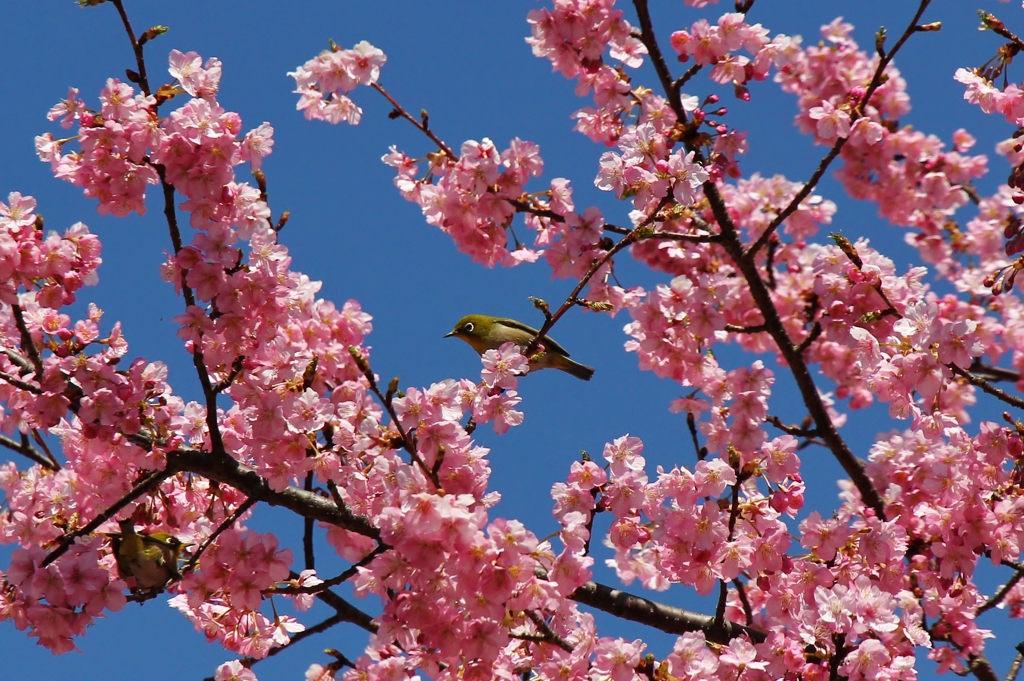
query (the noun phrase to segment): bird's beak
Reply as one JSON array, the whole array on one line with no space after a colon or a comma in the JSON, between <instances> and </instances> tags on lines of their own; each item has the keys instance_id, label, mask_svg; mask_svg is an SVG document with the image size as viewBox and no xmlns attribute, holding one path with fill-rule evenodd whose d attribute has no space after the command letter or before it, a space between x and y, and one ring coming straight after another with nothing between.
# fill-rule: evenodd
<instances>
[{"instance_id":1,"label":"bird's beak","mask_svg":"<svg viewBox=\"0 0 1024 681\"><path fill-rule=\"evenodd\" d=\"M457 335L457 332L454 330L444 335L443 338L445 338L452 337Z\"/></svg>"}]
</instances>

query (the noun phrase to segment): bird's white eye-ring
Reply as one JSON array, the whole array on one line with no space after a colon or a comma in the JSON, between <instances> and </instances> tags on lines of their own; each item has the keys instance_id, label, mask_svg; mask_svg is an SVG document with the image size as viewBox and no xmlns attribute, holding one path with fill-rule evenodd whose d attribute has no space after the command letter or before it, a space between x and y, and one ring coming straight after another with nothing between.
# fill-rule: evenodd
<instances>
[{"instance_id":1,"label":"bird's white eye-ring","mask_svg":"<svg viewBox=\"0 0 1024 681\"><path fill-rule=\"evenodd\" d=\"M474 329L474 324L471 322L465 324L462 330L463 332L467 333L471 333Z\"/></svg>"}]
</instances>

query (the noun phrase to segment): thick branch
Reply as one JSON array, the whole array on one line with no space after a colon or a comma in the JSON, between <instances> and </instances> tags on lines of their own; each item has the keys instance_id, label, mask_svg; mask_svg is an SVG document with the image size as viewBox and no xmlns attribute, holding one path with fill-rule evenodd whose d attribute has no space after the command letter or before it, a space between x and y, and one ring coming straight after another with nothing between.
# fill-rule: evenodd
<instances>
[{"instance_id":1,"label":"thick branch","mask_svg":"<svg viewBox=\"0 0 1024 681\"><path fill-rule=\"evenodd\" d=\"M167 454L168 471L194 473L220 483L228 485L242 492L249 498L275 506L286 508L302 516L318 520L369 537L380 540L380 532L363 517L354 515L346 509L340 508L332 501L298 488L290 486L280 492L273 491L266 482L257 472L226 455L218 456L197 450L180 449Z\"/></svg>"},{"instance_id":2,"label":"thick branch","mask_svg":"<svg viewBox=\"0 0 1024 681\"><path fill-rule=\"evenodd\" d=\"M1017 644L1018 652L1004 677L1003 681L1016 681L1022 662L1024 662L1024 653L1020 652L1021 645Z\"/></svg>"},{"instance_id":3,"label":"thick branch","mask_svg":"<svg viewBox=\"0 0 1024 681\"><path fill-rule=\"evenodd\" d=\"M981 654L970 659L969 665L969 669L979 681L1001 681L993 669L990 662Z\"/></svg>"},{"instance_id":4,"label":"thick branch","mask_svg":"<svg viewBox=\"0 0 1024 681\"><path fill-rule=\"evenodd\" d=\"M720 626L715 626L714 617L695 613L653 601L591 581L580 587L569 596L572 600L630 621L641 623L667 633L680 635L687 632L703 631L708 639L720 643L725 643L739 635L746 634L756 643L766 640L766 634L758 630L728 621L723 621Z\"/></svg>"}]
</instances>

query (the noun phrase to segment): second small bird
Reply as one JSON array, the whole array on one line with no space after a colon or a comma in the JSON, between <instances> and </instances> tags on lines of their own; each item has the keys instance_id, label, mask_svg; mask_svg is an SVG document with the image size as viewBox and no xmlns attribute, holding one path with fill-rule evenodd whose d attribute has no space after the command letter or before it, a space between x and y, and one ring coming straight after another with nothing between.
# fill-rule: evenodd
<instances>
[{"instance_id":1,"label":"second small bird","mask_svg":"<svg viewBox=\"0 0 1024 681\"><path fill-rule=\"evenodd\" d=\"M445 337L457 337L464 341L481 355L489 349L497 349L505 343L510 342L516 344L522 352L536 336L539 331L513 319L501 318L473 314L463 317ZM569 353L551 338L544 336L541 340L543 355L538 359L530 364L531 371L548 368L556 368L588 382L594 373L594 369L579 363L569 358Z\"/></svg>"},{"instance_id":2,"label":"second small bird","mask_svg":"<svg viewBox=\"0 0 1024 681\"><path fill-rule=\"evenodd\" d=\"M179 552L184 544L174 536L164 532L146 533L136 533L132 519L119 521L121 534L111 536L118 571L122 579L134 578L134 591L146 591L153 592L161 590L173 579L179 578L178 567Z\"/></svg>"}]
</instances>

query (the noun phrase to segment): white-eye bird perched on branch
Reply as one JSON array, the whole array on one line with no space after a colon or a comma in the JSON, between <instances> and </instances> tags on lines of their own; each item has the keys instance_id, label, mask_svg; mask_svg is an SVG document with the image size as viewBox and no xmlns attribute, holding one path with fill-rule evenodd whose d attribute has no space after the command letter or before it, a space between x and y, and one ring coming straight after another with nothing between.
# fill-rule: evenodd
<instances>
[{"instance_id":1,"label":"white-eye bird perched on branch","mask_svg":"<svg viewBox=\"0 0 1024 681\"><path fill-rule=\"evenodd\" d=\"M522 352L538 334L538 330L512 319L473 314L463 317L445 337L455 337L464 341L481 355L490 349L497 349L507 342L515 343ZM540 345L530 363L531 371L549 368L562 370L580 379L589 381L594 373L594 369L570 359L569 354L563 347L549 337L545 336L540 339Z\"/></svg>"},{"instance_id":2,"label":"white-eye bird perched on branch","mask_svg":"<svg viewBox=\"0 0 1024 681\"><path fill-rule=\"evenodd\" d=\"M111 535L112 543L119 575L127 581L134 577L134 591L152 591L162 589L169 581L179 576L178 569L179 552L183 545L179 539L166 532L136 533L133 520L123 520L118 523L122 532L118 535Z\"/></svg>"}]
</instances>

